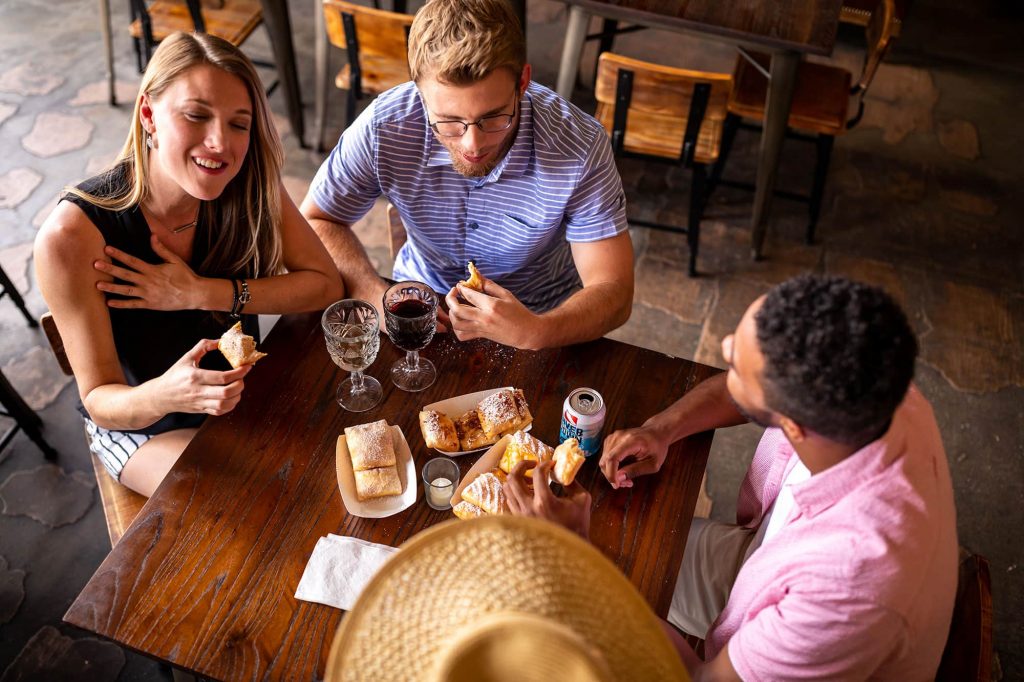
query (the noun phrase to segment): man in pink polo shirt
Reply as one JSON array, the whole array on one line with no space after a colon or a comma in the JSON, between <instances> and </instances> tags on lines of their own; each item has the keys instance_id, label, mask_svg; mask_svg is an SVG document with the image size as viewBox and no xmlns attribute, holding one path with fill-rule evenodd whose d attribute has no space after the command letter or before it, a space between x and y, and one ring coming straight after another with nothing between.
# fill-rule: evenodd
<instances>
[{"instance_id":1,"label":"man in pink polo shirt","mask_svg":"<svg viewBox=\"0 0 1024 682\"><path fill-rule=\"evenodd\" d=\"M600 467L614 488L630 487L634 478L659 471L670 444L691 434L752 421L767 427L740 490L735 526L697 519L690 531L669 620L687 632L706 638L705 661L700 660L677 634L674 639L692 675L698 680L851 679L928 680L935 676L950 624L957 580L957 537L952 488L945 454L931 407L911 382L918 347L901 309L882 290L839 278L805 275L777 286L750 306L734 333L721 343L728 372L707 380L638 428L615 432L606 439ZM589 496L576 494L545 504L509 500L515 512L549 517L584 533L589 523ZM521 481L510 479L510 487L522 490Z\"/></svg>"}]
</instances>

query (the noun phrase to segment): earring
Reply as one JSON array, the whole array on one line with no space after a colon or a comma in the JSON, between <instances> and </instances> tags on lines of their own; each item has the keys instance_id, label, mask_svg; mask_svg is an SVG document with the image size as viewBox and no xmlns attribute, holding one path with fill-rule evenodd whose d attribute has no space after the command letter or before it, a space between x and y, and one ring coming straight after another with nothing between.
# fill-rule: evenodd
<instances>
[{"instance_id":1,"label":"earring","mask_svg":"<svg viewBox=\"0 0 1024 682\"><path fill-rule=\"evenodd\" d=\"M155 146L152 135L147 130L145 141L146 147L149 149L154 149Z\"/></svg>"}]
</instances>

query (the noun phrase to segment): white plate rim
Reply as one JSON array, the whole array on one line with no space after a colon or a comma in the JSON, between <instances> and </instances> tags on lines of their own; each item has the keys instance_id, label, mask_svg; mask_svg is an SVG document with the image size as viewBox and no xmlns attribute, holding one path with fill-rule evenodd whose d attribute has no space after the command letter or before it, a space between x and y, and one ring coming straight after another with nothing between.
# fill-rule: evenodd
<instances>
[{"instance_id":1,"label":"white plate rim","mask_svg":"<svg viewBox=\"0 0 1024 682\"><path fill-rule=\"evenodd\" d=\"M502 390L515 390L514 386L504 386L460 395L426 405L421 408L422 411L435 411L447 415L454 420L456 418L467 412L485 398ZM437 452L448 457L458 457L483 451L493 447L493 444L465 451L447 451L437 448L432 448ZM528 432L532 429L533 419L530 423L521 430Z\"/></svg>"},{"instance_id":2,"label":"white plate rim","mask_svg":"<svg viewBox=\"0 0 1024 682\"><path fill-rule=\"evenodd\" d=\"M403 485L402 495L359 501L356 493L354 475L344 432L336 440L335 454L337 477L343 503L347 513L362 518L384 518L408 509L416 500L418 492L416 469L411 450L400 426L390 425L396 456L396 466Z\"/></svg>"}]
</instances>

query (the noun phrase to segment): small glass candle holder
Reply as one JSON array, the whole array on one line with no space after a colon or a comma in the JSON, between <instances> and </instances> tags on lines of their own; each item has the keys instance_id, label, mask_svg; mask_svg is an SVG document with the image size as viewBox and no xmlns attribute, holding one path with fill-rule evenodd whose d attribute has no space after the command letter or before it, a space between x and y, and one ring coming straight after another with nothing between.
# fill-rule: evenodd
<instances>
[{"instance_id":1,"label":"small glass candle holder","mask_svg":"<svg viewBox=\"0 0 1024 682\"><path fill-rule=\"evenodd\" d=\"M431 460L423 467L422 474L426 502L432 509L441 510L451 509L451 499L460 479L460 470L456 462L448 458L439 457Z\"/></svg>"}]
</instances>

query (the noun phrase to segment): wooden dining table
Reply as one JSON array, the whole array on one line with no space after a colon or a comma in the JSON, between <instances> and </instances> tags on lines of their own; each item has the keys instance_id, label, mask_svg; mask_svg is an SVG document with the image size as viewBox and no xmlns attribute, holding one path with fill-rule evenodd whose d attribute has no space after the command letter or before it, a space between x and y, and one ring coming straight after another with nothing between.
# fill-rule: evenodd
<instances>
[{"instance_id":1,"label":"wooden dining table","mask_svg":"<svg viewBox=\"0 0 1024 682\"><path fill-rule=\"evenodd\" d=\"M404 393L390 382L389 369L402 353L382 336L378 357L366 373L379 378L385 390L381 405L365 413L346 412L335 402L335 389L346 374L328 358L318 313L284 316L261 347L268 354L246 378L244 397L233 412L207 421L66 613L64 621L180 669L213 679L322 679L333 635L344 614L337 608L296 600L295 590L318 539L332 532L397 547L423 529L454 518L450 511L434 511L425 503L421 480L414 505L392 516L375 520L347 514L340 495L335 463L337 439L345 427L382 419L401 427L412 450L417 472L436 454L426 448L418 426L419 407L445 398L501 386L522 387L534 417L532 434L548 443L557 443L563 401L571 390L585 385L600 392L607 401L606 432L637 425L719 370L609 339L542 351L517 350L482 340L460 343L448 334L438 335L422 354L438 367L437 383L421 393ZM667 615L713 434L707 431L674 444L660 474L639 478L631 489L612 490L592 456L577 477L593 496L591 540L633 583L658 615ZM468 454L457 458L463 476L479 456Z\"/></svg>"},{"instance_id":2,"label":"wooden dining table","mask_svg":"<svg viewBox=\"0 0 1024 682\"><path fill-rule=\"evenodd\" d=\"M565 0L570 7L556 90L563 97L570 99L577 77L580 56L592 15L633 25L692 34L732 44L740 48L764 51L771 55L770 72L765 75L769 82L764 125L762 131L751 224L751 253L754 259L761 259L772 198L800 60L803 55L831 55L834 46L842 2L838 0Z\"/></svg>"}]
</instances>

